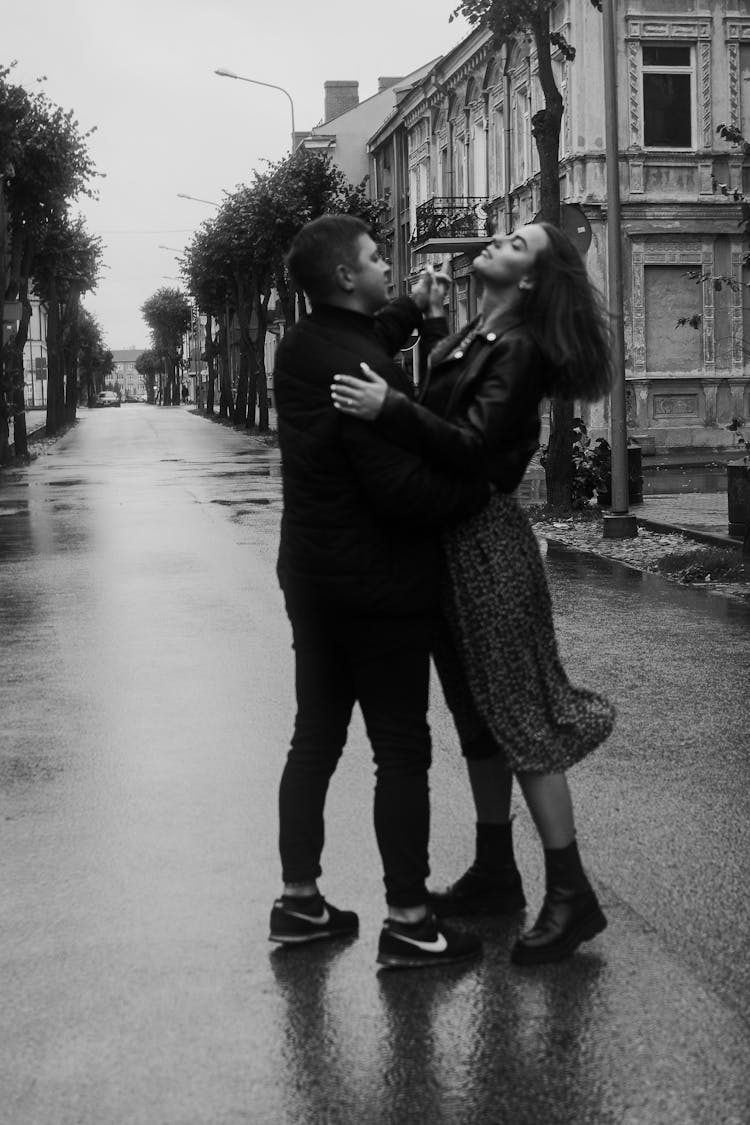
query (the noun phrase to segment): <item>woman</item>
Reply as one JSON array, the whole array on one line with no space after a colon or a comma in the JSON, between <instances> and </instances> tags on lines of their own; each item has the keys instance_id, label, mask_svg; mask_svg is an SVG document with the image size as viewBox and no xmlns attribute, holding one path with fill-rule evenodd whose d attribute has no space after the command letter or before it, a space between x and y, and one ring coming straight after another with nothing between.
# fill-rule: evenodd
<instances>
[{"instance_id":1,"label":"woman","mask_svg":"<svg viewBox=\"0 0 750 1125\"><path fill-rule=\"evenodd\" d=\"M433 349L419 403L394 390L363 364L363 380L338 375L331 391L336 408L378 426L386 436L459 473L486 473L493 486L492 498L483 512L443 532L446 568L441 629L435 652L436 664L467 762L477 815L477 853L470 869L434 901L438 914L506 913L523 908L525 900L512 846L510 807L513 775L517 779L541 839L545 854L546 894L536 923L516 941L510 958L520 965L560 960L606 927L606 920L582 866L576 842L574 816L565 770L598 746L611 732L615 712L602 696L571 686L559 661L543 564L531 526L514 495L540 439L539 404L547 394L589 400L600 398L609 386L610 364L606 319L575 247L558 229L540 222L494 238L472 264L482 287L479 317L459 334L440 341ZM441 316L443 296L435 284L430 313Z\"/></svg>"}]
</instances>

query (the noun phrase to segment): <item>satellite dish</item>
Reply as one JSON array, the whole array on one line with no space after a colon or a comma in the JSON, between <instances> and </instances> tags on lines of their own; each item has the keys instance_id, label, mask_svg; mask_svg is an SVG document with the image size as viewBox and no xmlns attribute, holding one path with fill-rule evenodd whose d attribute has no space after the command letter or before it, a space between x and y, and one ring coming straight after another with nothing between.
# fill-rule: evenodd
<instances>
[{"instance_id":1,"label":"satellite dish","mask_svg":"<svg viewBox=\"0 0 750 1125\"><path fill-rule=\"evenodd\" d=\"M583 257L587 252L592 240L592 233L590 223L581 207L577 204L561 204L561 228L574 244ZM541 221L541 212L534 217L533 222Z\"/></svg>"}]
</instances>

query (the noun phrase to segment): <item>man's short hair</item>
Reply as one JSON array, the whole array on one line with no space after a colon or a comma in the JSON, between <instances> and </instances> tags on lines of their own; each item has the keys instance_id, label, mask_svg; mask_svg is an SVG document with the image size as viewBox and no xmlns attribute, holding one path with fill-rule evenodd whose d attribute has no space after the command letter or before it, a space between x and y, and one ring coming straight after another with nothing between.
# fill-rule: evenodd
<instances>
[{"instance_id":1,"label":"man's short hair","mask_svg":"<svg viewBox=\"0 0 750 1125\"><path fill-rule=\"evenodd\" d=\"M371 229L363 220L351 215L324 215L306 224L295 236L286 259L288 268L294 282L305 291L311 302L323 301L335 291L335 271L340 264L353 269L357 265L360 239L364 235L371 235Z\"/></svg>"}]
</instances>

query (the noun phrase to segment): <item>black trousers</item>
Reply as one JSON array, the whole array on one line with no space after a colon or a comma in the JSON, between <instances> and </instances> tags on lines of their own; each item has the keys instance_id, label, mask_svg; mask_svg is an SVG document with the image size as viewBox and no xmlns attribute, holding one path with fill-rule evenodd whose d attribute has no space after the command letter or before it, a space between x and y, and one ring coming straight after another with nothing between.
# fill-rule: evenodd
<instances>
[{"instance_id":1,"label":"black trousers","mask_svg":"<svg viewBox=\"0 0 750 1125\"><path fill-rule=\"evenodd\" d=\"M329 783L343 749L354 704L359 703L373 751L376 773L373 821L383 865L387 904L405 907L427 902L429 815L428 771L432 755L427 715L429 688L429 658L433 619L422 615L398 617L352 617L339 606L292 606L288 603L295 654L297 713L291 746L282 776L279 795L280 845L283 878L285 883L310 882L321 874L320 859L324 841L324 806Z\"/></svg>"}]
</instances>

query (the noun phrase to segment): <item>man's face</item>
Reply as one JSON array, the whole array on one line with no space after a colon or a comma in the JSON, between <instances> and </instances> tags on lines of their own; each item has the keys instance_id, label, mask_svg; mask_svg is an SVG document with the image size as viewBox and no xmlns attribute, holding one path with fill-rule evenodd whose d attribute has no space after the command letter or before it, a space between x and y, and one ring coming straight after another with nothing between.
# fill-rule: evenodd
<instances>
[{"instance_id":1,"label":"man's face","mask_svg":"<svg viewBox=\"0 0 750 1125\"><path fill-rule=\"evenodd\" d=\"M374 240L367 234L360 235L356 266L351 275L354 283L354 293L360 300L364 309L368 312L374 313L388 302L388 282L390 267L383 259Z\"/></svg>"}]
</instances>

